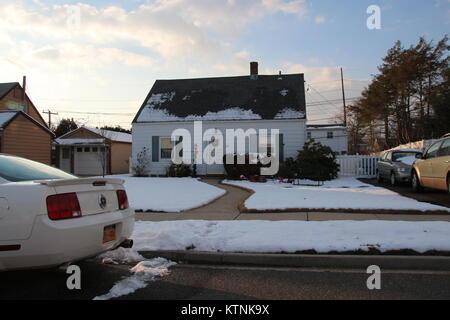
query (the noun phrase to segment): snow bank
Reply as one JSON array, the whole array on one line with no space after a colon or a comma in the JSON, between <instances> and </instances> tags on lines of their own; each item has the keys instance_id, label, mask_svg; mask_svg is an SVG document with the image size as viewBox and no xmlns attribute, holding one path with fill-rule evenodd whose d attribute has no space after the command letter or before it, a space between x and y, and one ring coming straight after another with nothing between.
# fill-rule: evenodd
<instances>
[{"instance_id":1,"label":"snow bank","mask_svg":"<svg viewBox=\"0 0 450 320\"><path fill-rule=\"evenodd\" d=\"M130 294L139 289L145 288L149 282L155 280L155 278L164 276L169 274L169 268L176 264L163 258L156 258L156 259L141 261L134 267L130 271L133 275L118 282L114 286L107 294L93 298L96 300L107 300Z\"/></svg>"},{"instance_id":2,"label":"snow bank","mask_svg":"<svg viewBox=\"0 0 450 320\"><path fill-rule=\"evenodd\" d=\"M124 248L119 248L113 251L108 251L102 254L97 257L98 259L102 260L102 263L107 264L125 264L143 261L146 259L142 256L136 251L132 249Z\"/></svg>"},{"instance_id":3,"label":"snow bank","mask_svg":"<svg viewBox=\"0 0 450 320\"><path fill-rule=\"evenodd\" d=\"M323 186L294 186L286 184L282 184L272 181L265 183L253 183L246 181L223 181L226 183L243 187L256 191L244 204L249 209L263 210L290 209L302 208L309 209L332 209L373 210L407 210L424 211L446 211L450 212L449 208L443 207L422 202L401 196L393 191L363 183L354 178L342 178L326 182Z\"/></svg>"},{"instance_id":4,"label":"snow bank","mask_svg":"<svg viewBox=\"0 0 450 320\"><path fill-rule=\"evenodd\" d=\"M125 187L129 198L130 206L136 210L170 212L174 213L184 211L205 205L225 194L225 190L215 187L192 178L138 178L127 175L116 175L108 177L115 178L119 178L125 180Z\"/></svg>"},{"instance_id":5,"label":"snow bank","mask_svg":"<svg viewBox=\"0 0 450 320\"><path fill-rule=\"evenodd\" d=\"M382 252L401 249L411 249L421 253L431 250L450 251L450 222L411 222L389 221L334 221L316 222L294 221L172 221L170 222L136 222L135 231L133 235L135 242L135 250L143 251L164 250L185 250L192 247L194 251L227 252L277 253L284 252L292 253L297 251L314 250L320 253L326 253L332 251L340 252L358 250L366 251L374 247Z\"/></svg>"}]
</instances>

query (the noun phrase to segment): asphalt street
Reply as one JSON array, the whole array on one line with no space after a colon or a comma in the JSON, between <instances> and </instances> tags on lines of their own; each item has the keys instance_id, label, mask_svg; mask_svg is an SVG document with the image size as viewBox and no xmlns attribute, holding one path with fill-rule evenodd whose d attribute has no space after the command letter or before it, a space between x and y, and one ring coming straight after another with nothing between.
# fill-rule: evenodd
<instances>
[{"instance_id":1,"label":"asphalt street","mask_svg":"<svg viewBox=\"0 0 450 320\"><path fill-rule=\"evenodd\" d=\"M289 300L340 299L450 299L450 272L404 271L396 271L382 270L381 279L381 290L368 290L366 283L369 276L365 270L331 270L234 266L220 266L179 264L169 269L171 273L167 276L148 283L147 287L118 299L126 300L246 300L250 299ZM67 290L66 281L69 275L63 270L56 269L52 270L6 272L0 273L0 300L19 299L83 299L88 300L107 293L116 282L130 275L129 265L103 265L97 261L88 261L78 264L82 271L82 290Z\"/></svg>"}]
</instances>

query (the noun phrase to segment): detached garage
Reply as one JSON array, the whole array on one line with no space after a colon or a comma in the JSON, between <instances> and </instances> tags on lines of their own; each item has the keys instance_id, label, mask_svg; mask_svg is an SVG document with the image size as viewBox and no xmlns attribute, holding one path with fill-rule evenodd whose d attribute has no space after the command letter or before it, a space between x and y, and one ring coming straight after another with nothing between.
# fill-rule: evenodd
<instances>
[{"instance_id":1,"label":"detached garage","mask_svg":"<svg viewBox=\"0 0 450 320\"><path fill-rule=\"evenodd\" d=\"M61 169L79 176L91 176L115 174L123 174L129 172L129 160L131 156L131 148L132 138L131 134L124 133L100 129L81 127L62 136L54 141L58 162L57 166Z\"/></svg>"}]
</instances>

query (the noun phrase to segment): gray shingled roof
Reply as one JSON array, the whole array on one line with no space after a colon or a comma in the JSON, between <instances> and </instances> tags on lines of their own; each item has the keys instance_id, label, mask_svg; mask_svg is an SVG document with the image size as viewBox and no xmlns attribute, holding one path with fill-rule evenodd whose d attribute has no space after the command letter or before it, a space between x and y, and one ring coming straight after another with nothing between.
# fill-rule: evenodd
<instances>
[{"instance_id":1,"label":"gray shingled roof","mask_svg":"<svg viewBox=\"0 0 450 320\"><path fill-rule=\"evenodd\" d=\"M306 107L303 74L292 74L290 75L259 75L255 81L248 76L175 80L157 80L132 123L141 122L186 121L203 117L206 120L221 120L225 119L216 113L227 113L226 117L236 117L228 120L253 119L306 118ZM279 113L283 113L282 118Z\"/></svg>"},{"instance_id":2,"label":"gray shingled roof","mask_svg":"<svg viewBox=\"0 0 450 320\"><path fill-rule=\"evenodd\" d=\"M14 83L0 83L0 99L1 99L7 94L15 87L18 85L21 85L17 82L12 82Z\"/></svg>"}]
</instances>

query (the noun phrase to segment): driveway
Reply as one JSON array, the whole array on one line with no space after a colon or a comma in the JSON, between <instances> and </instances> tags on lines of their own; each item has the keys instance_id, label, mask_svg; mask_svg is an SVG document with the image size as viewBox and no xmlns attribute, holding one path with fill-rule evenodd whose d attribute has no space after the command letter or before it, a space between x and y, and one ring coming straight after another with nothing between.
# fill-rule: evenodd
<instances>
[{"instance_id":1,"label":"driveway","mask_svg":"<svg viewBox=\"0 0 450 320\"><path fill-rule=\"evenodd\" d=\"M374 179L358 179L365 183L366 183L385 188L398 193L403 196L418 200L418 201L425 202L446 207L450 208L450 197L447 192L437 190L427 189L420 193L414 193L411 188L409 184L401 184L397 186L393 187L387 182L379 183Z\"/></svg>"}]
</instances>

